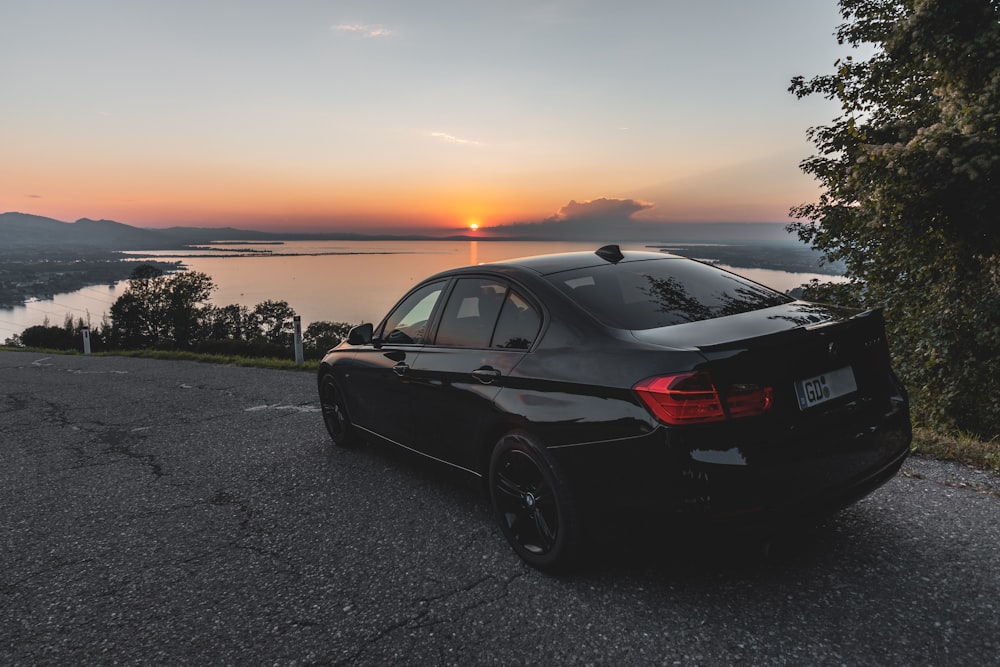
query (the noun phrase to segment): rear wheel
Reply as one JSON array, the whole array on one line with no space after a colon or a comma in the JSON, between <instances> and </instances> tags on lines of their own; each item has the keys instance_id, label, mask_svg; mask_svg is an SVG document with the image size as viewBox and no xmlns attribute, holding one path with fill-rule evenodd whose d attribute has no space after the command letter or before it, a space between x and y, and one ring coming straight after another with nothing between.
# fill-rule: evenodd
<instances>
[{"instance_id":1,"label":"rear wheel","mask_svg":"<svg viewBox=\"0 0 1000 667\"><path fill-rule=\"evenodd\" d=\"M580 555L581 528L578 510L570 488L558 468L543 447L526 434L514 433L504 437L495 445L491 458L489 476L490 495L495 516L504 535L516 553L528 564L541 570L563 570L575 563Z\"/></svg>"},{"instance_id":2,"label":"rear wheel","mask_svg":"<svg viewBox=\"0 0 1000 667\"><path fill-rule=\"evenodd\" d=\"M333 441L337 446L346 447L356 446L359 441L345 410L342 396L332 375L327 374L320 380L319 391L322 414L325 426Z\"/></svg>"}]
</instances>

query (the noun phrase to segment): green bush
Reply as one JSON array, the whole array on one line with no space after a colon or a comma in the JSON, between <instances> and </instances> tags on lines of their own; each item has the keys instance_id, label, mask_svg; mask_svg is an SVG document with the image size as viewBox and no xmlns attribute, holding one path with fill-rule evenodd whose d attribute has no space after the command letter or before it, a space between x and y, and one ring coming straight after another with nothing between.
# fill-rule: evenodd
<instances>
[{"instance_id":1,"label":"green bush","mask_svg":"<svg viewBox=\"0 0 1000 667\"><path fill-rule=\"evenodd\" d=\"M78 347L82 350L82 339L78 340L73 331L61 327L38 325L26 328L20 335L20 341L23 346L59 350L72 350Z\"/></svg>"}]
</instances>

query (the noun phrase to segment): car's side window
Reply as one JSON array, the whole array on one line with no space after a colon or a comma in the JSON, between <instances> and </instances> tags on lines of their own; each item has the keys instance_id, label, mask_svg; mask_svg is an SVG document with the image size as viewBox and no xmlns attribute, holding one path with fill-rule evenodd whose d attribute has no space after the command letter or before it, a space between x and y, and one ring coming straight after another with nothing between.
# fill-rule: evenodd
<instances>
[{"instance_id":1,"label":"car's side window","mask_svg":"<svg viewBox=\"0 0 1000 667\"><path fill-rule=\"evenodd\" d=\"M492 347L511 349L529 349L537 336L541 323L541 316L538 310L515 292L509 291L505 301L493 336Z\"/></svg>"},{"instance_id":2,"label":"car's side window","mask_svg":"<svg viewBox=\"0 0 1000 667\"><path fill-rule=\"evenodd\" d=\"M494 280L483 278L464 278L458 280L445 306L434 344L443 346L481 348L489 347L491 337L507 291L506 286Z\"/></svg>"},{"instance_id":3,"label":"car's side window","mask_svg":"<svg viewBox=\"0 0 1000 667\"><path fill-rule=\"evenodd\" d=\"M441 296L445 282L439 282L430 284L416 291L409 296L393 310L387 318L380 332L383 342L390 344L418 344L423 343L429 321L434 311L434 308Z\"/></svg>"}]
</instances>

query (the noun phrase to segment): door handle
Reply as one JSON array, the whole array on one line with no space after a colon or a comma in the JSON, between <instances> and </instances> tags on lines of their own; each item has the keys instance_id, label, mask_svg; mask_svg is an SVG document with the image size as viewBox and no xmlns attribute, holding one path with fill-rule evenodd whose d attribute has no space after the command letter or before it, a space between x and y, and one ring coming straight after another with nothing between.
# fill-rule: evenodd
<instances>
[{"instance_id":1,"label":"door handle","mask_svg":"<svg viewBox=\"0 0 1000 667\"><path fill-rule=\"evenodd\" d=\"M407 364L403 362L400 362L393 366L392 371L398 376L404 376L409 369L409 367Z\"/></svg>"},{"instance_id":2,"label":"door handle","mask_svg":"<svg viewBox=\"0 0 1000 667\"><path fill-rule=\"evenodd\" d=\"M472 375L483 384L490 384L501 376L501 372L498 370L491 367L483 367L472 371Z\"/></svg>"}]
</instances>

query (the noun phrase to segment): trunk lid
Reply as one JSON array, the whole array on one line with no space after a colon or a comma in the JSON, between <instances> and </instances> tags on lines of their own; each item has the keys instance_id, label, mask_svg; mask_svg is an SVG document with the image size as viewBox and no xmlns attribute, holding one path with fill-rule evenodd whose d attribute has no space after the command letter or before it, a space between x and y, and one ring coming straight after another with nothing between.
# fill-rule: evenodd
<instances>
[{"instance_id":1,"label":"trunk lid","mask_svg":"<svg viewBox=\"0 0 1000 667\"><path fill-rule=\"evenodd\" d=\"M710 373L720 393L728 393L736 388L756 385L773 387L774 401L764 419L782 418L783 423L817 422L874 410L881 413L888 407L892 386L889 356L881 308L862 312L797 301L777 306L735 315L631 333L640 341L677 349L697 350L707 361L701 368Z\"/></svg>"}]
</instances>

